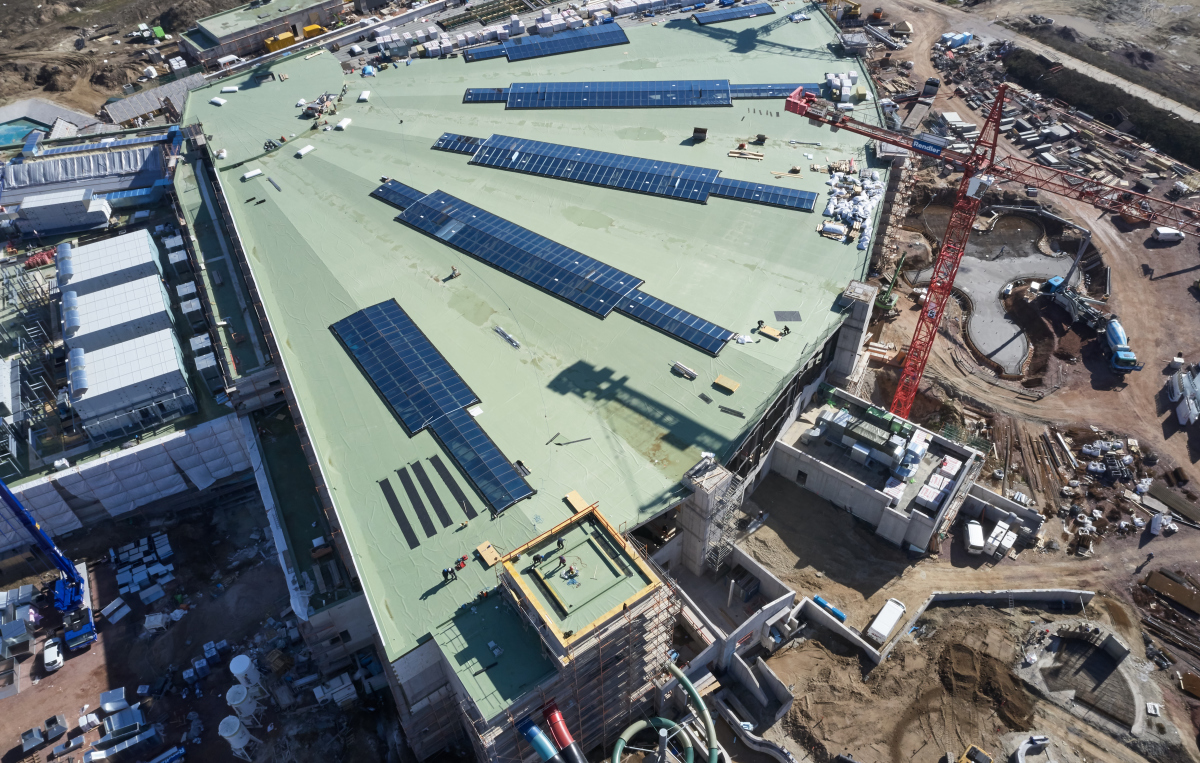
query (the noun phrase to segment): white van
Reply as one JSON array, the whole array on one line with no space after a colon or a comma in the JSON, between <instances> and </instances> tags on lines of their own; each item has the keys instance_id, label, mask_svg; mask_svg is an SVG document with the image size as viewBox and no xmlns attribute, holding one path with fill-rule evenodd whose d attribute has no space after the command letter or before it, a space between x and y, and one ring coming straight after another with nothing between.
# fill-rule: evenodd
<instances>
[{"instance_id":1,"label":"white van","mask_svg":"<svg viewBox=\"0 0 1200 763\"><path fill-rule=\"evenodd\" d=\"M892 598L887 601L867 630L866 637L874 643L881 645L886 641L906 611L905 605L897 599Z\"/></svg>"},{"instance_id":2,"label":"white van","mask_svg":"<svg viewBox=\"0 0 1200 763\"><path fill-rule=\"evenodd\" d=\"M1152 238L1157 241L1164 242L1179 242L1185 240L1185 234L1181 231L1167 227L1156 227L1152 234Z\"/></svg>"},{"instance_id":3,"label":"white van","mask_svg":"<svg viewBox=\"0 0 1200 763\"><path fill-rule=\"evenodd\" d=\"M982 526L977 520L969 520L966 525L966 534L965 541L966 549L968 554L977 555L982 554L984 547L984 538Z\"/></svg>"}]
</instances>

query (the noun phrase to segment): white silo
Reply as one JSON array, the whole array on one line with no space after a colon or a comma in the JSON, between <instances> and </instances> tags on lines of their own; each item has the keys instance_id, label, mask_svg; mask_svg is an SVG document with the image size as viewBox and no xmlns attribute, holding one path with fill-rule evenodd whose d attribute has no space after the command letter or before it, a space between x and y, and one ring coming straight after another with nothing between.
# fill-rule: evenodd
<instances>
[{"instance_id":1,"label":"white silo","mask_svg":"<svg viewBox=\"0 0 1200 763\"><path fill-rule=\"evenodd\" d=\"M260 697L265 695L265 691L262 685L261 676L250 657L244 654L235 656L231 661L229 667L236 680L248 689L253 696Z\"/></svg>"},{"instance_id":2,"label":"white silo","mask_svg":"<svg viewBox=\"0 0 1200 763\"><path fill-rule=\"evenodd\" d=\"M240 684L235 684L227 693L227 703L242 721L247 728L254 728L260 725L258 718L263 706L252 696L248 688Z\"/></svg>"},{"instance_id":3,"label":"white silo","mask_svg":"<svg viewBox=\"0 0 1200 763\"><path fill-rule=\"evenodd\" d=\"M228 716L219 723L219 733L231 746L233 754L237 757L247 761L253 761L250 751L251 744L262 742L253 736L239 718L235 716Z\"/></svg>"}]
</instances>

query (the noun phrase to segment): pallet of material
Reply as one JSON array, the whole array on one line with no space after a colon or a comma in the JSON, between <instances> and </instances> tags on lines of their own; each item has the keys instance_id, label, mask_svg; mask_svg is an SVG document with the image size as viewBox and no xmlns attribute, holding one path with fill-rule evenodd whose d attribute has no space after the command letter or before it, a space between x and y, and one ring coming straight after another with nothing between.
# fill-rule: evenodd
<instances>
[{"instance_id":1,"label":"pallet of material","mask_svg":"<svg viewBox=\"0 0 1200 763\"><path fill-rule=\"evenodd\" d=\"M728 151L728 156L734 158L752 159L761 161L766 157L763 153L740 149L736 149Z\"/></svg>"}]
</instances>

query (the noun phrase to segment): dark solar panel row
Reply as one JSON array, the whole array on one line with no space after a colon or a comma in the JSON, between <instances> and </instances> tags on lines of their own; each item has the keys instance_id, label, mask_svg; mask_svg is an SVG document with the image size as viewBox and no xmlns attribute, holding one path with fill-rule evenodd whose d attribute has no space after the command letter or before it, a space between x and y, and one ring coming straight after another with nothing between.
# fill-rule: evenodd
<instances>
[{"instance_id":1,"label":"dark solar panel row","mask_svg":"<svg viewBox=\"0 0 1200 763\"><path fill-rule=\"evenodd\" d=\"M47 149L41 152L40 156L50 156L96 150L106 150L136 145L142 145L168 141L173 136L168 134L159 134L111 141L81 144Z\"/></svg>"},{"instance_id":2,"label":"dark solar panel row","mask_svg":"<svg viewBox=\"0 0 1200 763\"><path fill-rule=\"evenodd\" d=\"M729 339L734 337L735 333L639 290L635 290L617 306L618 311L679 339L703 351L715 356Z\"/></svg>"},{"instance_id":3,"label":"dark solar panel row","mask_svg":"<svg viewBox=\"0 0 1200 763\"><path fill-rule=\"evenodd\" d=\"M811 211L814 207L818 197L816 193L783 187L730 179L721 177L715 181L711 190L711 195L726 198L773 206Z\"/></svg>"},{"instance_id":4,"label":"dark solar panel row","mask_svg":"<svg viewBox=\"0 0 1200 763\"><path fill-rule=\"evenodd\" d=\"M714 106L731 106L730 87L728 80L680 80L676 81L530 83L515 83L510 86L506 103L507 109L626 108Z\"/></svg>"},{"instance_id":5,"label":"dark solar panel row","mask_svg":"<svg viewBox=\"0 0 1200 763\"><path fill-rule=\"evenodd\" d=\"M450 412L431 426L431 430L449 454L458 464L490 506L499 512L520 501L533 495L534 491L471 415L465 409Z\"/></svg>"},{"instance_id":6,"label":"dark solar panel row","mask_svg":"<svg viewBox=\"0 0 1200 763\"><path fill-rule=\"evenodd\" d=\"M617 23L562 31L550 36L529 36L510 39L504 43L508 58L510 62L629 43L624 30Z\"/></svg>"},{"instance_id":7,"label":"dark solar panel row","mask_svg":"<svg viewBox=\"0 0 1200 763\"><path fill-rule=\"evenodd\" d=\"M448 411L461 409L478 402L478 398L433 345L394 300L388 300L357 312L334 324L332 329L350 352L381 395L388 403L412 436Z\"/></svg>"},{"instance_id":8,"label":"dark solar panel row","mask_svg":"<svg viewBox=\"0 0 1200 763\"><path fill-rule=\"evenodd\" d=\"M759 3L757 4L737 6L703 13L693 14L693 18L701 25L716 23L764 15L774 14L775 10L768 3Z\"/></svg>"},{"instance_id":9,"label":"dark solar panel row","mask_svg":"<svg viewBox=\"0 0 1200 763\"><path fill-rule=\"evenodd\" d=\"M470 88L465 91L463 101L465 103L485 103L506 102L508 98L509 88Z\"/></svg>"},{"instance_id":10,"label":"dark solar panel row","mask_svg":"<svg viewBox=\"0 0 1200 763\"><path fill-rule=\"evenodd\" d=\"M811 84L750 84L730 85L731 97L735 99L753 99L786 98L797 89L802 86L820 93L821 87L819 83Z\"/></svg>"},{"instance_id":11,"label":"dark solar panel row","mask_svg":"<svg viewBox=\"0 0 1200 763\"><path fill-rule=\"evenodd\" d=\"M401 210L406 209L427 194L394 180L389 180L369 194Z\"/></svg>"},{"instance_id":12,"label":"dark solar panel row","mask_svg":"<svg viewBox=\"0 0 1200 763\"><path fill-rule=\"evenodd\" d=\"M507 50L505 44L499 44L470 48L463 51L463 57L465 62L469 63L484 60L507 57Z\"/></svg>"},{"instance_id":13,"label":"dark solar panel row","mask_svg":"<svg viewBox=\"0 0 1200 763\"><path fill-rule=\"evenodd\" d=\"M435 143L432 147L433 149L469 155L473 155L478 149L485 139L449 133L447 132L442 135Z\"/></svg>"},{"instance_id":14,"label":"dark solar panel row","mask_svg":"<svg viewBox=\"0 0 1200 763\"><path fill-rule=\"evenodd\" d=\"M407 209L398 220L440 240L506 273L555 295L599 317L607 316L622 299L642 283L641 279L598 261L441 191L435 191Z\"/></svg>"},{"instance_id":15,"label":"dark solar panel row","mask_svg":"<svg viewBox=\"0 0 1200 763\"><path fill-rule=\"evenodd\" d=\"M412 436L427 426L490 506L499 512L535 492L465 409L479 399L393 298L362 310L331 326L366 375ZM435 526L409 473L403 468L396 473L427 537L437 534ZM423 469L413 464L412 469L443 528L453 522ZM386 480L379 483L411 549L419 543L390 484ZM446 475L438 463L434 466L445 481ZM464 512L470 506L463 496Z\"/></svg>"},{"instance_id":16,"label":"dark solar panel row","mask_svg":"<svg viewBox=\"0 0 1200 763\"><path fill-rule=\"evenodd\" d=\"M633 157L493 134L473 156L470 163L567 180L702 203L706 203L712 184L718 174L717 170Z\"/></svg>"}]
</instances>

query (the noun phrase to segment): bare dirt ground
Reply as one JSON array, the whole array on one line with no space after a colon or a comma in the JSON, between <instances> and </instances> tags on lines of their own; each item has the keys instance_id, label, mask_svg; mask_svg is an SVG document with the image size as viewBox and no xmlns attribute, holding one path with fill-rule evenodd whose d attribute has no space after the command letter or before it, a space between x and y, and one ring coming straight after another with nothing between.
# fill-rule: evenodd
<instances>
[{"instance_id":1,"label":"bare dirt ground","mask_svg":"<svg viewBox=\"0 0 1200 763\"><path fill-rule=\"evenodd\" d=\"M1191 121L1200 122L1200 111L1160 93L1145 77L1147 70L1141 65L1160 66L1165 71L1174 71L1173 78L1195 80L1186 69L1172 70L1167 63L1149 61L1140 55L1142 50L1151 50L1157 56L1193 67L1192 58L1200 58L1193 35L1196 28L1194 3L1180 6L1151 5L1124 0L1119 4L1123 35L1133 44L1114 48L1114 54L1120 61L1129 61L1125 53L1133 48L1137 64L1131 66L1127 77L1115 74L1063 52L1005 25L1006 20L1012 21L1032 13L1039 13L1055 18L1056 23L1064 23L1050 9L1067 5L1077 7L1081 20L1089 14L1102 15L1110 5L1088 0L991 0L966 9L931 0L886 0L878 4L888 13L887 21L909 20L914 26L913 45L897 54L898 59L912 56L918 67L913 75L922 74L920 81L937 74L929 73L927 50L940 33L947 31L969 32L990 39L1010 39L1037 53L1046 53L1061 61L1064 66L1121 88L1129 93ZM1146 32L1135 34L1142 16L1166 27L1168 44L1161 49L1154 41L1156 33ZM1171 26L1179 24L1186 32L1171 31ZM1117 19L1105 19L1104 23L1116 23Z\"/></svg>"},{"instance_id":2,"label":"bare dirt ground","mask_svg":"<svg viewBox=\"0 0 1200 763\"><path fill-rule=\"evenodd\" d=\"M1137 581L1154 568L1196 575L1200 568L1196 555L1197 532L1186 528L1171 537L1153 539L1154 560L1147 560L1149 534L1102 537L1090 559L1059 551L1026 550L997 562L969 555L953 533L942 541L939 554L916 560L876 537L871 529L781 475L771 474L747 502L746 511L752 516L762 509L770 514L765 525L738 544L801 596L820 595L846 613L848 626L864 630L888 598L897 598L913 613L934 591L954 591L1041 588L1070 588L1096 591L1099 595L1088 608L1089 616L1112 627L1141 658L1145 656L1136 606L1148 606ZM995 723L991 731L978 720L959 720L958 700L951 694L924 697L935 690L937 680L909 663L920 655L931 664L939 658L939 651L924 643L913 653L914 644L902 645L867 679L871 685L890 686L895 672L921 674L896 695L854 688L863 681L857 657L846 662L845 706L810 716L813 723L823 715L829 728L843 731L826 739L831 754L841 752L854 717L897 718L915 701L958 733L1003 733L1015 727ZM1171 682L1173 673L1154 672L1168 700L1168 716L1181 730L1190 755L1199 760L1191 718L1194 703L1184 698ZM876 748L879 761L909 760L919 739L915 735L893 750L891 737L882 737L863 746ZM1064 550L1068 538L1059 519L1050 518L1044 532L1047 540L1056 540ZM989 609L980 609L959 630L987 631ZM983 650L997 659L1009 663L1015 655L1015 642L1007 638L1001 651ZM1138 755L1124 749L1109 757L1085 751L1083 759L1138 760ZM811 673L798 666L779 676L788 685ZM1038 705L1038 718L1060 717L1060 711ZM918 728L923 721L909 717L908 722ZM887 703L894 699L899 704L894 713ZM905 730L898 738L909 739Z\"/></svg>"},{"instance_id":3,"label":"bare dirt ground","mask_svg":"<svg viewBox=\"0 0 1200 763\"><path fill-rule=\"evenodd\" d=\"M1005 753L1000 739L1011 732L1041 733L1051 736L1053 758L1061 763L1082 763L1093 760L1131 762L1146 758L1087 729L1079 719L1031 695L1009 667L1016 654L1016 647L1032 622L1047 622L1054 618L1037 608L1008 611L977 607L931 609L920 619L920 637L900 644L889 660L865 675L861 662L834 638L812 639L782 650L769 660L769 665L793 690L796 701L781 726L790 747L822 762L842 752L866 763L899 763L912 760L939 760L946 751L958 755L970 744L980 745L1000 761ZM1169 754L1162 759L1186 760Z\"/></svg>"},{"instance_id":4,"label":"bare dirt ground","mask_svg":"<svg viewBox=\"0 0 1200 763\"><path fill-rule=\"evenodd\" d=\"M120 94L122 85L135 81L148 63L144 56L149 45L123 36L141 23L163 27L167 33L176 34L186 30L195 20L239 4L236 0L83 0L40 3L36 0L8 0L0 10L0 105L35 95L92 115L109 97ZM173 42L158 46L166 58L175 54L177 45Z\"/></svg>"}]
</instances>

